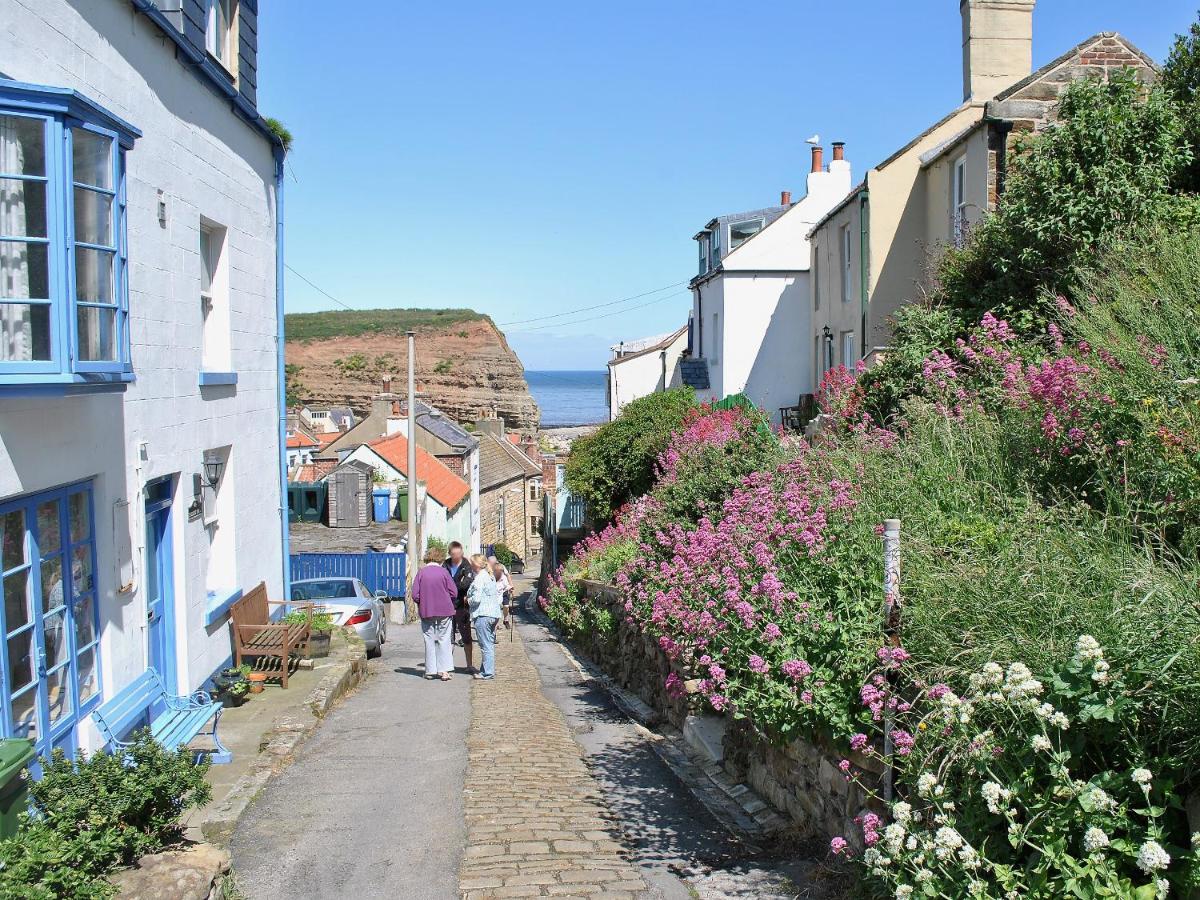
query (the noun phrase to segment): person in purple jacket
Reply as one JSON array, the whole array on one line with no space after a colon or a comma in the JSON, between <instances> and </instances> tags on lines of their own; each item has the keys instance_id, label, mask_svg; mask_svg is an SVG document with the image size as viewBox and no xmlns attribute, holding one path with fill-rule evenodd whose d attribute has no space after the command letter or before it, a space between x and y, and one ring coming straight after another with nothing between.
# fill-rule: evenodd
<instances>
[{"instance_id":1,"label":"person in purple jacket","mask_svg":"<svg viewBox=\"0 0 1200 900\"><path fill-rule=\"evenodd\" d=\"M455 604L459 591L449 572L443 567L441 552L431 547L424 556L425 564L414 578L412 586L412 598L417 601L425 650L425 678L449 681L454 667L452 638L455 613Z\"/></svg>"}]
</instances>

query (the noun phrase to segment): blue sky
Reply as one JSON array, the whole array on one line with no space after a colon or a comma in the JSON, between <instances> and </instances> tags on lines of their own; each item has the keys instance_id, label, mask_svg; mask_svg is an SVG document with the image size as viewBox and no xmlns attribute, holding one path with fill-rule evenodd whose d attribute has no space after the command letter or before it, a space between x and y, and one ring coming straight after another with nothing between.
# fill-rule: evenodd
<instances>
[{"instance_id":1,"label":"blue sky","mask_svg":"<svg viewBox=\"0 0 1200 900\"><path fill-rule=\"evenodd\" d=\"M307 0L260 3L260 111L283 121L295 135L286 203L288 264L350 307L470 307L493 316L530 369L603 368L611 343L671 330L685 323L690 301L683 287L588 312L535 322L526 321L644 293L689 279L695 269L694 233L715 215L777 203L782 188L801 194L808 161L807 135L845 141L855 178L956 105L961 96L961 25L954 0L827 2L764 0L752 4L627 0L585 5L540 0L512 3L397 3L393 0L359 0L330 16L328 4ZM1096 31L1120 31L1158 61L1196 15L1196 0L1040 0L1035 15L1034 66L1040 66ZM336 308L331 301L289 272L286 307L292 312Z\"/></svg>"}]
</instances>

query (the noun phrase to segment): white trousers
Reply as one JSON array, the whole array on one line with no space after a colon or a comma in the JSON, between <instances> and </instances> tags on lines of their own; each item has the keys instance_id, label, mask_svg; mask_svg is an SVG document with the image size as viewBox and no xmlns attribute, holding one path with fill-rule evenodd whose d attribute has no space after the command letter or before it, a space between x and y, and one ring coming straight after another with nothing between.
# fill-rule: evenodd
<instances>
[{"instance_id":1,"label":"white trousers","mask_svg":"<svg viewBox=\"0 0 1200 900\"><path fill-rule=\"evenodd\" d=\"M430 676L453 672L454 667L452 638L454 617L421 618L421 628L425 649L425 675Z\"/></svg>"}]
</instances>

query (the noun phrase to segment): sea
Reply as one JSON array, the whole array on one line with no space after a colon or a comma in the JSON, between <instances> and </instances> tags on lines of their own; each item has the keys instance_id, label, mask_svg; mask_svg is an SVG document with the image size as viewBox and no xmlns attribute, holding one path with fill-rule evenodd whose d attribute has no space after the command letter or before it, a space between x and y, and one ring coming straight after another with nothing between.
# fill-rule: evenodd
<instances>
[{"instance_id":1,"label":"sea","mask_svg":"<svg viewBox=\"0 0 1200 900\"><path fill-rule=\"evenodd\" d=\"M525 377L531 392L541 411L541 427L546 428L562 427L597 424L608 420L608 413L606 389L607 375L606 371L538 371L526 370Z\"/></svg>"}]
</instances>

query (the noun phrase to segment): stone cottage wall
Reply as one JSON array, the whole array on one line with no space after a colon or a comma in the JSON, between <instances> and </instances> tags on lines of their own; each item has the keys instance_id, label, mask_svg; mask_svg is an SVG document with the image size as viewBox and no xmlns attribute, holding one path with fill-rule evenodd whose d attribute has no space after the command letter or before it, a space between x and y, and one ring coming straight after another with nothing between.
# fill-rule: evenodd
<instances>
[{"instance_id":1,"label":"stone cottage wall","mask_svg":"<svg viewBox=\"0 0 1200 900\"><path fill-rule=\"evenodd\" d=\"M847 780L837 766L842 759L850 758L855 767L880 779L883 768L876 762L822 740L796 740L782 746L773 744L747 721L729 718L725 724L723 765L731 776L750 785L773 808L808 833L829 838L842 835L853 840L858 830L853 824L854 817L874 806L861 788ZM624 621L623 595L613 586L585 580L580 583L591 602L608 606L618 624L612 636L590 635L581 640L581 649L621 687L633 693L675 727L682 728L688 716L704 712L692 674L674 666L654 640ZM664 683L673 669L684 683L689 695L675 698L668 695Z\"/></svg>"}]
</instances>

